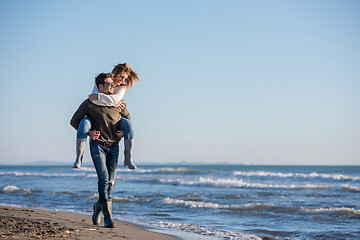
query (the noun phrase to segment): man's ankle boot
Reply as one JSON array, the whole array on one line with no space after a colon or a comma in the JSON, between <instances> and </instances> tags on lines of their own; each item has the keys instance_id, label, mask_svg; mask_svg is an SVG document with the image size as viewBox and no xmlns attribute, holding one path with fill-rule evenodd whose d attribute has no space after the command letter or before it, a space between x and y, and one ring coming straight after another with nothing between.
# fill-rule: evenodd
<instances>
[{"instance_id":1,"label":"man's ankle boot","mask_svg":"<svg viewBox=\"0 0 360 240\"><path fill-rule=\"evenodd\" d=\"M94 225L99 225L101 220L101 212L102 212L100 203L99 202L98 200L95 204L94 202L93 208L93 212L92 219Z\"/></svg>"},{"instance_id":2,"label":"man's ankle boot","mask_svg":"<svg viewBox=\"0 0 360 240\"><path fill-rule=\"evenodd\" d=\"M108 228L113 228L115 227L115 223L113 222L112 215L112 200L110 199L109 198L106 202L102 203L100 203L102 212L103 212L104 218L104 226Z\"/></svg>"}]
</instances>

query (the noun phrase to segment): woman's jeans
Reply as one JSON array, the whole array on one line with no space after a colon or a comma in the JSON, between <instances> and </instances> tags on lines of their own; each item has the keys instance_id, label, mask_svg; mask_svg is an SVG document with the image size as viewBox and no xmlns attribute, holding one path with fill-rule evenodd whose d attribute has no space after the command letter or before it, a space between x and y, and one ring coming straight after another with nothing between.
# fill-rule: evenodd
<instances>
[{"instance_id":1,"label":"woman's jeans","mask_svg":"<svg viewBox=\"0 0 360 240\"><path fill-rule=\"evenodd\" d=\"M120 129L124 131L124 139L133 139L134 137L134 131L130 120L127 119L122 117L120 120L118 127Z\"/></svg>"},{"instance_id":2,"label":"woman's jeans","mask_svg":"<svg viewBox=\"0 0 360 240\"><path fill-rule=\"evenodd\" d=\"M118 124L118 129L120 129L124 131L124 139L133 139L134 137L134 131L130 120L127 119L122 117ZM80 122L77 133L77 138L80 139L86 139L88 135L88 131L92 130L91 129L91 122L89 118L88 117L84 117Z\"/></svg>"},{"instance_id":3,"label":"woman's jeans","mask_svg":"<svg viewBox=\"0 0 360 240\"><path fill-rule=\"evenodd\" d=\"M108 198L109 200L115 183L116 174L116 170L118 165L119 147L117 143L109 147L105 147L94 141L90 141L90 150L92 159L97 173L98 179L98 184L99 202L105 202Z\"/></svg>"},{"instance_id":4,"label":"woman's jeans","mask_svg":"<svg viewBox=\"0 0 360 240\"><path fill-rule=\"evenodd\" d=\"M86 116L80 122L77 132L77 138L80 139L86 139L91 128L91 123L90 119Z\"/></svg>"}]
</instances>

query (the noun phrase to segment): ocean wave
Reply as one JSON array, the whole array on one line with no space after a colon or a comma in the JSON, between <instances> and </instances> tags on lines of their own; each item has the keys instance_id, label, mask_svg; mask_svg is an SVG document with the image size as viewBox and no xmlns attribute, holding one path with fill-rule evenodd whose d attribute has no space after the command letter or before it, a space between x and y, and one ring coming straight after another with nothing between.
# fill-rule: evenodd
<instances>
[{"instance_id":1,"label":"ocean wave","mask_svg":"<svg viewBox=\"0 0 360 240\"><path fill-rule=\"evenodd\" d=\"M258 237L258 236L246 233L233 232L229 231L211 229L211 228L200 226L200 225L184 223L163 221L148 221L150 222L146 222L152 226L163 228L174 229L178 230L198 234L205 236L209 236L214 237L220 239L230 239L251 240L260 240L263 238Z\"/></svg>"},{"instance_id":2,"label":"ocean wave","mask_svg":"<svg viewBox=\"0 0 360 240\"><path fill-rule=\"evenodd\" d=\"M316 209L310 208L301 207L301 212L306 213L314 213L312 214L321 213L326 213L338 215L342 215L350 217L360 217L360 210L359 210L352 208L345 207L335 208L320 208Z\"/></svg>"},{"instance_id":3,"label":"ocean wave","mask_svg":"<svg viewBox=\"0 0 360 240\"><path fill-rule=\"evenodd\" d=\"M20 190L17 186L9 185L3 188L4 193L5 192L15 192Z\"/></svg>"},{"instance_id":4,"label":"ocean wave","mask_svg":"<svg viewBox=\"0 0 360 240\"><path fill-rule=\"evenodd\" d=\"M131 196L121 197L116 197L112 196L111 198L113 201L114 202L119 202L123 203L130 202L134 202L139 201L139 199Z\"/></svg>"},{"instance_id":5,"label":"ocean wave","mask_svg":"<svg viewBox=\"0 0 360 240\"><path fill-rule=\"evenodd\" d=\"M73 169L74 171L85 172L96 172L96 171L94 167L82 167L79 169Z\"/></svg>"},{"instance_id":6,"label":"ocean wave","mask_svg":"<svg viewBox=\"0 0 360 240\"><path fill-rule=\"evenodd\" d=\"M30 194L35 191L33 191L29 189L20 188L16 186L12 185L7 185L9 186L5 186L1 191L0 189L0 192L7 193L21 193ZM38 192L39 192L41 191L36 191Z\"/></svg>"},{"instance_id":7,"label":"ocean wave","mask_svg":"<svg viewBox=\"0 0 360 240\"><path fill-rule=\"evenodd\" d=\"M53 195L60 196L67 196L65 195L71 196L77 198L93 198L93 196L94 194L90 192L84 192L70 191L72 192L68 191L60 191L58 192L54 192L50 193Z\"/></svg>"},{"instance_id":8,"label":"ocean wave","mask_svg":"<svg viewBox=\"0 0 360 240\"><path fill-rule=\"evenodd\" d=\"M97 174L95 173L91 174L87 174L86 177L87 178L97 178Z\"/></svg>"},{"instance_id":9,"label":"ocean wave","mask_svg":"<svg viewBox=\"0 0 360 240\"><path fill-rule=\"evenodd\" d=\"M360 191L360 187L348 185L349 184L343 184L342 187L343 190L346 190L352 192L358 192Z\"/></svg>"},{"instance_id":10,"label":"ocean wave","mask_svg":"<svg viewBox=\"0 0 360 240\"><path fill-rule=\"evenodd\" d=\"M14 171L10 172L0 172L0 175L6 175L23 176L32 176L49 177L82 177L87 175L87 173L81 173L83 172L75 173L48 173L30 172L19 172Z\"/></svg>"},{"instance_id":11,"label":"ocean wave","mask_svg":"<svg viewBox=\"0 0 360 240\"><path fill-rule=\"evenodd\" d=\"M250 203L245 204L241 205L234 205L220 204L208 202L199 201L187 200L175 199L167 197L163 201L168 204L172 204L181 205L191 208L197 208L214 209L235 210L260 210L268 208L272 208L276 206L270 204Z\"/></svg>"},{"instance_id":12,"label":"ocean wave","mask_svg":"<svg viewBox=\"0 0 360 240\"><path fill-rule=\"evenodd\" d=\"M249 172L243 171L235 171L234 170L233 175L240 176L245 176L250 177L254 176L259 177L271 177L290 178L294 178L292 177L299 178L318 178L331 179L341 181L350 181L348 180L358 181L360 180L360 176L352 176L340 174L331 174L319 173L313 172L308 174L302 173L287 173L275 172L255 171L247 171Z\"/></svg>"},{"instance_id":13,"label":"ocean wave","mask_svg":"<svg viewBox=\"0 0 360 240\"><path fill-rule=\"evenodd\" d=\"M120 197L112 196L111 197L111 198L113 201L114 202L124 203L129 202L135 202L139 201L139 199L135 197L131 196ZM94 193L89 196L92 199L98 199L99 197L98 193Z\"/></svg>"},{"instance_id":14,"label":"ocean wave","mask_svg":"<svg viewBox=\"0 0 360 240\"><path fill-rule=\"evenodd\" d=\"M334 215L340 215L348 217L360 217L360 210L352 208L343 207L339 208L317 208L317 209L302 207L295 207L277 206L272 204L252 203L237 205L218 204L216 203L199 201L187 200L175 199L167 197L163 200L166 204L175 205L179 205L183 206L187 208L212 209L217 209L234 211L238 212L249 211L266 211L285 212L289 213L312 214L319 214L326 213Z\"/></svg>"},{"instance_id":15,"label":"ocean wave","mask_svg":"<svg viewBox=\"0 0 360 240\"><path fill-rule=\"evenodd\" d=\"M311 189L329 189L334 188L334 186L322 185L312 185L314 184L299 185L289 184L291 185L278 184L274 184L252 183L243 181L243 179L223 178L208 178L200 177L200 182L201 184L217 186L224 187L237 187L256 188L260 188L269 189L273 188L292 189L296 190Z\"/></svg>"},{"instance_id":16,"label":"ocean wave","mask_svg":"<svg viewBox=\"0 0 360 240\"><path fill-rule=\"evenodd\" d=\"M29 207L28 205L20 204L14 204L4 203L0 203L0 206L7 207L23 208L27 208Z\"/></svg>"},{"instance_id":17,"label":"ocean wave","mask_svg":"<svg viewBox=\"0 0 360 240\"><path fill-rule=\"evenodd\" d=\"M291 189L295 190L318 189L332 189L336 186L328 185L317 185L311 184L299 185L291 184L287 185L283 184L270 184L256 183L246 182L242 179L230 178L220 178L204 177L200 177L194 180L189 180L181 178L167 178L169 179L161 178L148 178L129 176L118 176L117 179L128 181L143 182L160 183L178 185L198 186L217 187L224 187L247 188L270 189Z\"/></svg>"},{"instance_id":18,"label":"ocean wave","mask_svg":"<svg viewBox=\"0 0 360 240\"><path fill-rule=\"evenodd\" d=\"M202 170L186 168L182 168L178 167L180 168L161 168L147 169L137 168L134 172L134 170L120 168L116 170L119 172L123 172L125 173L129 172L133 174L196 174L202 172Z\"/></svg>"},{"instance_id":19,"label":"ocean wave","mask_svg":"<svg viewBox=\"0 0 360 240\"><path fill-rule=\"evenodd\" d=\"M127 168L121 167L117 168L117 172L122 173L141 174L191 174L195 174L205 171L203 170L186 168L182 167L176 168L172 168L168 167L160 168L149 169L137 168L135 171ZM74 169L74 171L81 172L96 172L95 168L93 167L82 167L79 169Z\"/></svg>"}]
</instances>

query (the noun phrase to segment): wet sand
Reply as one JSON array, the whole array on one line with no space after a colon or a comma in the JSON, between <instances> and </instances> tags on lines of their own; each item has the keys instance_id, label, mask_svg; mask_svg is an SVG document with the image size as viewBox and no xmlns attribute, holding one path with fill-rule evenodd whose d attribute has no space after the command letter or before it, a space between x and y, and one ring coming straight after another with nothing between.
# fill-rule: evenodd
<instances>
[{"instance_id":1,"label":"wet sand","mask_svg":"<svg viewBox=\"0 0 360 240\"><path fill-rule=\"evenodd\" d=\"M78 240L87 239L108 239L159 240L172 240L179 239L174 236L148 231L142 226L116 220L115 219L116 228L111 229L103 227L103 219L100 225L94 226L92 223L91 216L79 214L35 209L0 206L0 239L80 239Z\"/></svg>"}]
</instances>

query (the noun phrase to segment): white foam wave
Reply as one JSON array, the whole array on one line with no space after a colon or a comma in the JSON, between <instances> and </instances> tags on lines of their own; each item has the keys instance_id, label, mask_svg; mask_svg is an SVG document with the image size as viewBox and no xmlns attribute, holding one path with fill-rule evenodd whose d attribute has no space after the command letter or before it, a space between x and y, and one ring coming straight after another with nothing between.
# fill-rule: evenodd
<instances>
[{"instance_id":1,"label":"white foam wave","mask_svg":"<svg viewBox=\"0 0 360 240\"><path fill-rule=\"evenodd\" d=\"M340 174L331 174L319 173L313 172L308 174L302 173L287 173L275 172L255 171L247 171L249 172L243 171L235 171L234 170L233 175L241 176L245 176L252 177L250 176L269 177L276 177L287 178L291 177L300 178L321 178L337 180L341 181L346 180L351 180L355 181L360 180L360 176L351 176Z\"/></svg>"},{"instance_id":2,"label":"white foam wave","mask_svg":"<svg viewBox=\"0 0 360 240\"><path fill-rule=\"evenodd\" d=\"M225 187L237 187L258 188L273 188L294 189L325 189L334 188L334 186L326 186L309 184L303 185L296 185L292 184L288 185L278 184L270 184L256 183L244 182L243 179L223 178L216 178L218 179L200 177L200 183L202 184L206 184Z\"/></svg>"},{"instance_id":3,"label":"white foam wave","mask_svg":"<svg viewBox=\"0 0 360 240\"><path fill-rule=\"evenodd\" d=\"M25 208L30 207L26 205L14 204L4 203L0 203L0 206L9 207L21 208Z\"/></svg>"},{"instance_id":4,"label":"white foam wave","mask_svg":"<svg viewBox=\"0 0 360 240\"><path fill-rule=\"evenodd\" d=\"M256 183L246 182L242 179L230 178L224 178L200 177L195 180L191 180L176 178L161 178L159 179L129 176L118 176L117 179L128 181L142 181L160 183L171 184L190 185L199 186L222 187L227 187L250 188L255 188L274 189L278 188L299 190L306 189L330 189L335 188L335 186L329 185L315 185L311 184L301 185L288 184L290 185L278 184L270 184Z\"/></svg>"},{"instance_id":5,"label":"white foam wave","mask_svg":"<svg viewBox=\"0 0 360 240\"><path fill-rule=\"evenodd\" d=\"M198 225L185 223L170 222L160 221L158 222L152 221L147 223L151 224L150 225L162 228L166 228L179 230L192 233L199 234L205 236L211 236L220 239L229 239L250 240L259 240L263 239L259 237L251 234L236 232L226 231L216 230Z\"/></svg>"},{"instance_id":6,"label":"white foam wave","mask_svg":"<svg viewBox=\"0 0 360 240\"><path fill-rule=\"evenodd\" d=\"M243 211L266 210L273 210L278 211L279 209L282 211L299 212L305 214L329 213L330 214L343 215L349 217L360 217L360 210L353 208L344 207L336 208L318 208L316 209L303 207L299 208L291 208L276 206L272 204L251 203L239 205L230 205L213 203L209 202L187 200L175 199L167 197L163 201L168 204L181 205L189 208L212 209L219 209L228 210Z\"/></svg>"},{"instance_id":7,"label":"white foam wave","mask_svg":"<svg viewBox=\"0 0 360 240\"><path fill-rule=\"evenodd\" d=\"M111 197L114 202L132 202L137 201L140 199L131 196L119 197L115 197L113 196Z\"/></svg>"},{"instance_id":8,"label":"white foam wave","mask_svg":"<svg viewBox=\"0 0 360 240\"><path fill-rule=\"evenodd\" d=\"M86 177L89 178L96 178L97 176L96 172L95 174L87 174Z\"/></svg>"},{"instance_id":9,"label":"white foam wave","mask_svg":"<svg viewBox=\"0 0 360 240\"><path fill-rule=\"evenodd\" d=\"M23 176L33 176L50 177L70 177L85 176L88 174L86 173L81 173L83 172L75 173L47 173L29 172L18 172L14 171L12 172L0 172L0 175L6 175Z\"/></svg>"},{"instance_id":10,"label":"white foam wave","mask_svg":"<svg viewBox=\"0 0 360 240\"><path fill-rule=\"evenodd\" d=\"M73 169L74 171L85 172L95 172L96 171L94 167L82 167L79 169Z\"/></svg>"},{"instance_id":11,"label":"white foam wave","mask_svg":"<svg viewBox=\"0 0 360 240\"><path fill-rule=\"evenodd\" d=\"M342 189L351 191L356 192L360 191L360 187L348 185L349 184L343 184L342 187Z\"/></svg>"},{"instance_id":12,"label":"white foam wave","mask_svg":"<svg viewBox=\"0 0 360 240\"><path fill-rule=\"evenodd\" d=\"M147 169L137 168L136 170L132 170L127 168L122 168L122 167L117 169L117 172L127 173L138 174L157 173L173 173L177 171L177 169L173 168L163 168Z\"/></svg>"},{"instance_id":13,"label":"white foam wave","mask_svg":"<svg viewBox=\"0 0 360 240\"><path fill-rule=\"evenodd\" d=\"M182 168L178 167L180 168L162 168L146 169L138 168L134 171L126 168L118 168L117 171L120 172L130 172L134 174L146 174L148 173L161 174L184 173L198 173L202 171L196 169Z\"/></svg>"},{"instance_id":14,"label":"white foam wave","mask_svg":"<svg viewBox=\"0 0 360 240\"><path fill-rule=\"evenodd\" d=\"M113 196L111 197L114 202L134 202L139 200L139 199L132 196L119 197ZM91 195L90 198L94 199L98 199L99 197L98 193L95 193Z\"/></svg>"},{"instance_id":15,"label":"white foam wave","mask_svg":"<svg viewBox=\"0 0 360 240\"><path fill-rule=\"evenodd\" d=\"M302 207L301 210L302 212L307 213L323 213L323 212L342 215L356 216L360 216L360 210L359 210L352 208L343 207L337 208L321 208L315 209Z\"/></svg>"},{"instance_id":16,"label":"white foam wave","mask_svg":"<svg viewBox=\"0 0 360 240\"><path fill-rule=\"evenodd\" d=\"M274 205L270 204L250 203L241 205L233 205L219 204L208 202L197 201L185 200L175 199L167 197L164 200L165 203L170 204L182 205L191 208L198 208L219 209L225 209L240 210L261 209L274 207Z\"/></svg>"},{"instance_id":17,"label":"white foam wave","mask_svg":"<svg viewBox=\"0 0 360 240\"><path fill-rule=\"evenodd\" d=\"M20 190L17 186L9 185L5 187L4 187L3 191L6 192L10 192L19 191Z\"/></svg>"},{"instance_id":18,"label":"white foam wave","mask_svg":"<svg viewBox=\"0 0 360 240\"><path fill-rule=\"evenodd\" d=\"M22 192L31 193L31 190L27 189L19 188L17 186L11 185L7 185L9 186L4 187L2 191L7 193L12 192Z\"/></svg>"}]
</instances>

